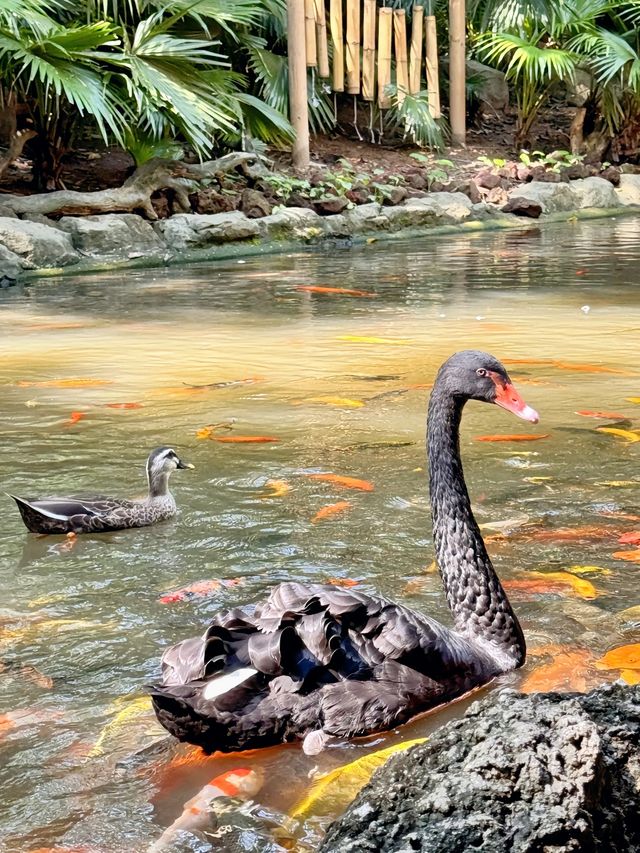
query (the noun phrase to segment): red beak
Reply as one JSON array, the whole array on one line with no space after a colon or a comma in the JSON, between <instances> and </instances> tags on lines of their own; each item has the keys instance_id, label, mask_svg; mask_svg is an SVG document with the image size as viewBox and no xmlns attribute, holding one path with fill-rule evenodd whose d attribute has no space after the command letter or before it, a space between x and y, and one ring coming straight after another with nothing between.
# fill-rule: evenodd
<instances>
[{"instance_id":1,"label":"red beak","mask_svg":"<svg viewBox=\"0 0 640 853\"><path fill-rule=\"evenodd\" d=\"M503 384L499 382L495 382L496 386L496 395L494 403L504 409L511 412L523 420L533 423L538 423L539 419L538 413L526 403L511 383Z\"/></svg>"}]
</instances>

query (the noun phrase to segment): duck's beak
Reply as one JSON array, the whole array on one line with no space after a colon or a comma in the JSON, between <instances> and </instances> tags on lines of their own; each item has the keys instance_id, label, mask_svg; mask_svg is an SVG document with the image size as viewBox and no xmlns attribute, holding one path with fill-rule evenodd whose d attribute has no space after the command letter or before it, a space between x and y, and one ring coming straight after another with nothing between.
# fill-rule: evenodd
<instances>
[{"instance_id":1,"label":"duck's beak","mask_svg":"<svg viewBox=\"0 0 640 853\"><path fill-rule=\"evenodd\" d=\"M188 463L181 460L178 460L177 467L179 469L194 469L195 467L192 463Z\"/></svg>"},{"instance_id":2,"label":"duck's beak","mask_svg":"<svg viewBox=\"0 0 640 853\"><path fill-rule=\"evenodd\" d=\"M494 380L496 387L496 394L494 403L504 409L511 412L520 418L531 423L538 423L539 419L538 413L526 403L512 384L508 382L503 384Z\"/></svg>"}]
</instances>

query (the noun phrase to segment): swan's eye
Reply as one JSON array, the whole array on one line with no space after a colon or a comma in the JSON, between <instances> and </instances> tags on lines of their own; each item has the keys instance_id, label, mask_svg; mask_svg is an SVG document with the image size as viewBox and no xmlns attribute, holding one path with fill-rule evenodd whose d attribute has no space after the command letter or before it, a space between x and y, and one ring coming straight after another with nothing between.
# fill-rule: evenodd
<instances>
[{"instance_id":1,"label":"swan's eye","mask_svg":"<svg viewBox=\"0 0 640 853\"><path fill-rule=\"evenodd\" d=\"M487 374L487 370L483 368L478 368L476 371L477 376L480 377L485 377Z\"/></svg>"}]
</instances>

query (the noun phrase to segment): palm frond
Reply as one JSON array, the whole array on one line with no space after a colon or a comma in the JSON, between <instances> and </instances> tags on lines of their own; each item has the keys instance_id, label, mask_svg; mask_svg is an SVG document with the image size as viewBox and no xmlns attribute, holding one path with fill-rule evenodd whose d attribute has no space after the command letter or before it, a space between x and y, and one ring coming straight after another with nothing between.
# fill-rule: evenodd
<instances>
[{"instance_id":1,"label":"palm frond","mask_svg":"<svg viewBox=\"0 0 640 853\"><path fill-rule=\"evenodd\" d=\"M386 114L386 121L391 125L402 130L405 136L420 147L426 147L438 150L444 146L444 136L442 124L434 119L429 108L429 96L426 90L415 94L405 93L400 98L397 87L388 87L393 104Z\"/></svg>"}]
</instances>

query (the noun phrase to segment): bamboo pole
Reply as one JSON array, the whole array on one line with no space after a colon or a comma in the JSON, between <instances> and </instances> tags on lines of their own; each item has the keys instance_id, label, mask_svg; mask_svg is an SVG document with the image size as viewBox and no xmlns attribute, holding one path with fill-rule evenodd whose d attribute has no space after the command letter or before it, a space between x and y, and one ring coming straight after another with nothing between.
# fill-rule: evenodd
<instances>
[{"instance_id":1,"label":"bamboo pole","mask_svg":"<svg viewBox=\"0 0 640 853\"><path fill-rule=\"evenodd\" d=\"M330 74L326 19L325 0L315 0L316 37L317 43L318 65L318 72L320 77L324 78L328 78Z\"/></svg>"},{"instance_id":2,"label":"bamboo pole","mask_svg":"<svg viewBox=\"0 0 640 853\"><path fill-rule=\"evenodd\" d=\"M391 84L391 62L392 40L392 31L393 13L391 8L384 7L380 7L378 12L378 106L382 109L390 108L391 103L385 88Z\"/></svg>"},{"instance_id":3,"label":"bamboo pole","mask_svg":"<svg viewBox=\"0 0 640 853\"><path fill-rule=\"evenodd\" d=\"M309 135L307 89L307 73L305 53L305 0L287 0L287 20L290 120L295 132L295 137L292 149L292 159L294 168L303 170L309 167Z\"/></svg>"},{"instance_id":4,"label":"bamboo pole","mask_svg":"<svg viewBox=\"0 0 640 853\"><path fill-rule=\"evenodd\" d=\"M423 29L424 7L421 5L414 5L412 17L412 28L410 52L409 77L409 90L411 94L417 94L420 90L420 77L423 42Z\"/></svg>"},{"instance_id":5,"label":"bamboo pole","mask_svg":"<svg viewBox=\"0 0 640 853\"><path fill-rule=\"evenodd\" d=\"M306 57L306 63L307 67L317 67L317 61L316 30L315 5L314 0L304 0L305 22L305 35Z\"/></svg>"},{"instance_id":6,"label":"bamboo pole","mask_svg":"<svg viewBox=\"0 0 640 853\"><path fill-rule=\"evenodd\" d=\"M398 107L404 100L409 89L407 49L406 14L404 9L397 9L393 11L394 33L394 50L396 61L396 76L397 98Z\"/></svg>"},{"instance_id":7,"label":"bamboo pole","mask_svg":"<svg viewBox=\"0 0 640 853\"><path fill-rule=\"evenodd\" d=\"M436 19L434 15L428 15L425 20L426 58L426 73L429 107L431 114L433 118L441 118L441 113L439 79L438 54Z\"/></svg>"},{"instance_id":8,"label":"bamboo pole","mask_svg":"<svg viewBox=\"0 0 640 853\"><path fill-rule=\"evenodd\" d=\"M450 62L449 66L450 82L450 114L451 136L454 145L464 145L466 137L466 103L465 80L465 31L466 27L465 0L449 0L449 22L450 44L449 50Z\"/></svg>"},{"instance_id":9,"label":"bamboo pole","mask_svg":"<svg viewBox=\"0 0 640 853\"><path fill-rule=\"evenodd\" d=\"M361 0L346 0L347 25L346 30L346 58L347 80L347 92L351 94L358 94L360 90L360 4Z\"/></svg>"},{"instance_id":10,"label":"bamboo pole","mask_svg":"<svg viewBox=\"0 0 640 853\"><path fill-rule=\"evenodd\" d=\"M344 76L344 50L343 27L343 0L330 0L330 23L331 37L333 52L332 77L332 88L334 92L343 92L345 83Z\"/></svg>"},{"instance_id":11,"label":"bamboo pole","mask_svg":"<svg viewBox=\"0 0 640 853\"><path fill-rule=\"evenodd\" d=\"M364 0L363 31L362 87L363 100L372 101L375 99L375 57L377 4L376 0Z\"/></svg>"}]
</instances>

